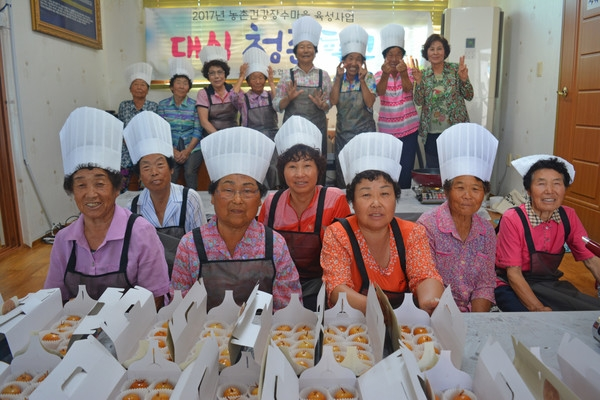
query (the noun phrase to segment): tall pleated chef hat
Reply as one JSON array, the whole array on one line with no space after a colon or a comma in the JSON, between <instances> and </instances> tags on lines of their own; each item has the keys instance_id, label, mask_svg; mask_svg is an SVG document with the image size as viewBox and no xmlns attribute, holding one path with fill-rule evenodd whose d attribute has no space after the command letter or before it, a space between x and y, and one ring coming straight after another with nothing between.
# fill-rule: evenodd
<instances>
[{"instance_id":1,"label":"tall pleated chef hat","mask_svg":"<svg viewBox=\"0 0 600 400\"><path fill-rule=\"evenodd\" d=\"M189 59L185 58L177 57L179 58L170 58L169 63L170 76L172 77L176 75L182 75L188 77L192 82L194 79L195 73L193 65Z\"/></svg>"},{"instance_id":2,"label":"tall pleated chef hat","mask_svg":"<svg viewBox=\"0 0 600 400\"><path fill-rule=\"evenodd\" d=\"M148 111L142 111L132 118L124 130L123 135L127 145L133 164L137 164L142 157L151 154L161 154L168 158L173 156L173 148L170 124L163 118L154 112Z\"/></svg>"},{"instance_id":3,"label":"tall pleated chef hat","mask_svg":"<svg viewBox=\"0 0 600 400\"><path fill-rule=\"evenodd\" d=\"M232 127L215 132L203 139L201 149L211 181L216 181L229 174L241 174L249 176L260 182L264 181L275 147L275 143L261 132L247 127Z\"/></svg>"},{"instance_id":4,"label":"tall pleated chef hat","mask_svg":"<svg viewBox=\"0 0 600 400\"><path fill-rule=\"evenodd\" d=\"M268 77L269 58L265 51L261 49L254 47L250 47L243 55L243 63L248 63L248 68L246 72L246 78L254 72L260 72L267 77Z\"/></svg>"},{"instance_id":5,"label":"tall pleated chef hat","mask_svg":"<svg viewBox=\"0 0 600 400\"><path fill-rule=\"evenodd\" d=\"M83 166L91 165L118 173L121 165L121 152L123 140L123 122L105 111L89 107L80 107L71 112L60 132L60 140L64 172L65 176L69 176Z\"/></svg>"},{"instance_id":6,"label":"tall pleated chef hat","mask_svg":"<svg viewBox=\"0 0 600 400\"><path fill-rule=\"evenodd\" d=\"M303 16L293 22L292 27L293 46L299 45L298 44L303 41L307 41L311 42L314 46L318 46L319 41L322 28L318 21L316 21L313 17L309 16Z\"/></svg>"},{"instance_id":7,"label":"tall pleated chef hat","mask_svg":"<svg viewBox=\"0 0 600 400\"><path fill-rule=\"evenodd\" d=\"M540 160L556 158L556 159L564 164L570 176L570 184L572 184L574 180L575 174L575 170L572 164L560 157L552 155L543 154L533 155L523 157L516 159L511 162L512 165L523 178L535 162L540 161Z\"/></svg>"},{"instance_id":8,"label":"tall pleated chef hat","mask_svg":"<svg viewBox=\"0 0 600 400\"><path fill-rule=\"evenodd\" d=\"M449 180L462 175L472 175L484 181L490 181L498 145L498 140L486 129L480 125L473 123L460 123L447 128L437 139L437 145L439 160L441 178L442 182Z\"/></svg>"},{"instance_id":9,"label":"tall pleated chef hat","mask_svg":"<svg viewBox=\"0 0 600 400\"><path fill-rule=\"evenodd\" d=\"M303 117L295 115L287 119L282 125L278 131L274 139L278 154L280 155L296 144L303 144L309 147L317 149L322 154L322 134L319 128L307 119Z\"/></svg>"},{"instance_id":10,"label":"tall pleated chef hat","mask_svg":"<svg viewBox=\"0 0 600 400\"><path fill-rule=\"evenodd\" d=\"M220 60L227 63L227 52L222 46L206 45L208 46L203 46L200 52L199 57L203 64L215 60Z\"/></svg>"},{"instance_id":11,"label":"tall pleated chef hat","mask_svg":"<svg viewBox=\"0 0 600 400\"><path fill-rule=\"evenodd\" d=\"M355 52L360 54L364 57L366 55L366 51L368 39L368 33L360 26L356 24L352 24L343 29L339 34L342 57Z\"/></svg>"},{"instance_id":12,"label":"tall pleated chef hat","mask_svg":"<svg viewBox=\"0 0 600 400\"><path fill-rule=\"evenodd\" d=\"M391 177L394 182L397 182L401 171L400 161L401 157L403 144L400 140L389 134L378 132L366 132L358 135L351 139L345 146L339 154L339 160L343 175L346 184L351 184L355 176L360 173L367 170L376 170L385 172Z\"/></svg>"},{"instance_id":13,"label":"tall pleated chef hat","mask_svg":"<svg viewBox=\"0 0 600 400\"><path fill-rule=\"evenodd\" d=\"M143 62L138 62L140 63L135 63L127 67L125 71L125 78L130 87L135 79L141 79L145 81L149 85L151 84L153 68L150 64Z\"/></svg>"},{"instance_id":14,"label":"tall pleated chef hat","mask_svg":"<svg viewBox=\"0 0 600 400\"><path fill-rule=\"evenodd\" d=\"M380 30L381 46L381 50L382 52L391 47L400 47L404 53L405 37L405 32L404 27L398 24L389 24L384 27Z\"/></svg>"}]
</instances>

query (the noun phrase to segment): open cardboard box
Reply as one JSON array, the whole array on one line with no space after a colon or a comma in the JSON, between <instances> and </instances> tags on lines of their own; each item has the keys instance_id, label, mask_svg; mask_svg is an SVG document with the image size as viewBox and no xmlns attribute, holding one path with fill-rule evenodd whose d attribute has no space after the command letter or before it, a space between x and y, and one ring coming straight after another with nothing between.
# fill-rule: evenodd
<instances>
[{"instance_id":1,"label":"open cardboard box","mask_svg":"<svg viewBox=\"0 0 600 400\"><path fill-rule=\"evenodd\" d=\"M18 352L28 344L31 332L40 330L58 318L62 310L62 299L60 289L43 289L30 294L19 300L16 308L4 315L0 316L0 358L10 361L16 352Z\"/></svg>"},{"instance_id":2,"label":"open cardboard box","mask_svg":"<svg viewBox=\"0 0 600 400\"><path fill-rule=\"evenodd\" d=\"M591 349L578 338L571 338L569 334L565 334L562 339L557 352L557 358L562 377L563 382L567 385L582 399L596 399L600 398L600 355Z\"/></svg>"}]
</instances>

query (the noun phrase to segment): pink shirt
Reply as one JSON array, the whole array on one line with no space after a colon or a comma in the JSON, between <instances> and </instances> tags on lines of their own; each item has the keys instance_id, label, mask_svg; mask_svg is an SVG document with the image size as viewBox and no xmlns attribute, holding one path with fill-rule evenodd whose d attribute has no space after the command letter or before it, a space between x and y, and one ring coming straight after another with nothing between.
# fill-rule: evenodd
<instances>
[{"instance_id":1,"label":"pink shirt","mask_svg":"<svg viewBox=\"0 0 600 400\"><path fill-rule=\"evenodd\" d=\"M396 137L401 138L418 131L420 119L413 101L413 91L405 92L402 87L402 81L399 73L395 78L390 74L388 79L386 91L384 95L380 96L380 109L378 119L378 131L392 134ZM375 82L379 83L382 75L382 71L375 73ZM409 69L409 80L414 81L412 73Z\"/></svg>"},{"instance_id":2,"label":"pink shirt","mask_svg":"<svg viewBox=\"0 0 600 400\"><path fill-rule=\"evenodd\" d=\"M76 258L76 271L89 275L100 275L110 272L118 271L125 231L131 211L116 205L113 219L103 242L93 254L84 235L84 218L80 217L67 227L58 232L51 252L49 269L44 288L61 288L63 300L69 300L68 292L64 282L64 275L73 245L73 240L77 243ZM137 218L133 226L128 255L127 275L131 284L141 286L151 291L155 297L160 297L167 293L169 288L168 270L164 254L164 249L153 226L143 218Z\"/></svg>"}]
</instances>

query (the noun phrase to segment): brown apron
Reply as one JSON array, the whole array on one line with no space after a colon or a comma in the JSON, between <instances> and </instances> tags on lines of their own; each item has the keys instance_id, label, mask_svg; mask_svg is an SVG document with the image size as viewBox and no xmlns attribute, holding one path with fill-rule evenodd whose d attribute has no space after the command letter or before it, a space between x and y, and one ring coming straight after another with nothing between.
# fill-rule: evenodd
<instances>
[{"instance_id":1,"label":"brown apron","mask_svg":"<svg viewBox=\"0 0 600 400\"><path fill-rule=\"evenodd\" d=\"M134 286L130 283L126 273L128 261L128 252L134 221L140 215L136 214L131 214L128 220L118 270L100 275L89 275L76 271L76 242L73 240L73 246L64 276L64 282L69 294L69 298L73 298L77 296L79 289L79 285L85 285L87 292L92 299L97 300L104 292L109 287L124 288L125 290Z\"/></svg>"},{"instance_id":2,"label":"brown apron","mask_svg":"<svg viewBox=\"0 0 600 400\"><path fill-rule=\"evenodd\" d=\"M215 94L214 88L210 85L203 90L207 91L209 106L209 114L208 118L210 123L218 130L234 127L239 125L237 119L237 109L232 101L225 103L213 104L211 95ZM225 86L228 92L232 92L232 85L226 84Z\"/></svg>"},{"instance_id":3,"label":"brown apron","mask_svg":"<svg viewBox=\"0 0 600 400\"><path fill-rule=\"evenodd\" d=\"M232 290L235 303L241 306L246 301L257 283L261 291L272 293L275 276L275 267L273 259L273 231L265 226L265 257L260 259L238 260L208 260L199 227L192 231L199 259L199 268L198 278L203 280L207 293L207 311L221 304L224 298L226 290Z\"/></svg>"},{"instance_id":4,"label":"brown apron","mask_svg":"<svg viewBox=\"0 0 600 400\"><path fill-rule=\"evenodd\" d=\"M283 120L284 122L293 115L298 115L307 119L319 128L322 134L322 141L321 154L327 154L327 122L326 113L315 105L312 100L307 96L314 95L317 90L322 90L323 76L323 71L319 69L319 81L317 87L299 86L296 88L299 90L303 90L303 92L291 102L288 105L285 109ZM290 77L293 85L295 81L293 69L290 69Z\"/></svg>"},{"instance_id":5,"label":"brown apron","mask_svg":"<svg viewBox=\"0 0 600 400\"><path fill-rule=\"evenodd\" d=\"M342 225L346 232L352 245L353 255L358 269L362 279L361 286L359 293L367 296L370 281L368 275L360 249L358 242L350 224L347 220L342 218L338 220ZM396 244L402 270L408 283L408 277L406 273L406 267L405 248L402 235L395 217L390 223ZM393 308L397 308L402 304L404 297L404 292L396 292L383 290L390 302Z\"/></svg>"}]
</instances>

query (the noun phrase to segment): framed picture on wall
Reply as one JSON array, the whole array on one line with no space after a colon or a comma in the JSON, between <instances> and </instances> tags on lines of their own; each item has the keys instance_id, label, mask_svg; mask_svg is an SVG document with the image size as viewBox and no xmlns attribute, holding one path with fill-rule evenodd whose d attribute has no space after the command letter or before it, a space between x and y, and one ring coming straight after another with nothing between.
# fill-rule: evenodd
<instances>
[{"instance_id":1,"label":"framed picture on wall","mask_svg":"<svg viewBox=\"0 0 600 400\"><path fill-rule=\"evenodd\" d=\"M100 9L100 0L72 0L68 1L54 0L30 0L31 4L32 22L32 30L51 35L97 49L102 49L102 39Z\"/></svg>"}]
</instances>

